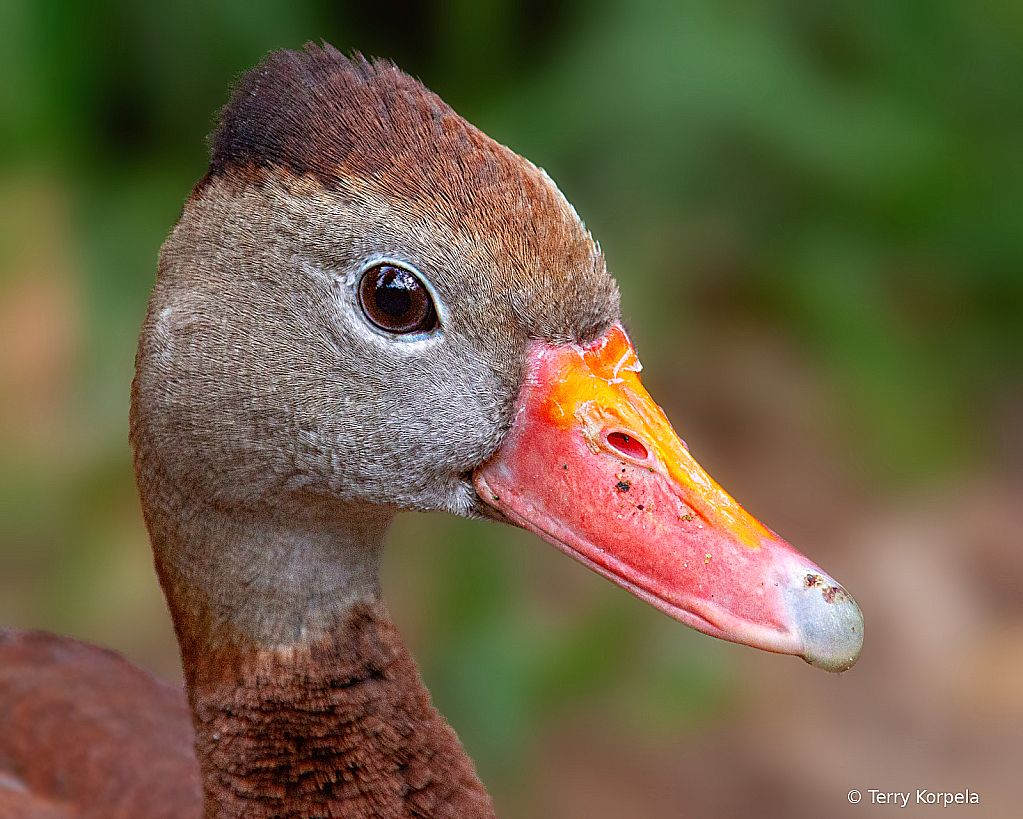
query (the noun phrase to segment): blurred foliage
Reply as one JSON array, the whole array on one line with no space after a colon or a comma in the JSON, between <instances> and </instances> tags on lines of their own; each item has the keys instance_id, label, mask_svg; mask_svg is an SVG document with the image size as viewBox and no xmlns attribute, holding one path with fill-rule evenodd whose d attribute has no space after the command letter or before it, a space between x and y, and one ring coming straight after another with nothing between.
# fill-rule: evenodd
<instances>
[{"instance_id":1,"label":"blurred foliage","mask_svg":"<svg viewBox=\"0 0 1023 819\"><path fill-rule=\"evenodd\" d=\"M600 240L622 285L626 312L650 372L676 367L702 317L736 314L767 324L808 351L831 390L846 459L865 478L905 488L1007 454L992 416L1004 402L1020 399L1023 341L1023 5L1013 0L636 0L632 2L434 0L430 2L181 2L6 0L0 6L0 367L0 562L0 613L7 622L89 634L115 623L132 634L123 612L160 617L146 563L126 441L126 409L134 347L159 247L206 162L204 139L234 77L271 49L320 40L395 60L491 135L548 169ZM513 763L543 723L583 697L613 697L624 718L673 730L728 702L724 659L717 646L671 626L666 638L641 604L591 578L572 580L586 607L550 612L517 588L561 576L559 555L534 558L521 534L435 518L398 525L393 583L423 582L402 616L430 610L431 620L408 629L436 698L497 790L514 788Z\"/></svg>"}]
</instances>

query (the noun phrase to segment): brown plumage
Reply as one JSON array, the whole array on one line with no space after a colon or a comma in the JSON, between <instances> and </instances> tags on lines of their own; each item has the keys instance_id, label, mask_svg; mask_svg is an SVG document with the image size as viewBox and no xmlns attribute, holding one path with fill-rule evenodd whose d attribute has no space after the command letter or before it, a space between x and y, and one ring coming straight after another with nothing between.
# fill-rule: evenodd
<instances>
[{"instance_id":1,"label":"brown plumage","mask_svg":"<svg viewBox=\"0 0 1023 819\"><path fill-rule=\"evenodd\" d=\"M344 628L324 639L287 652L258 649L222 649L215 661L204 664L217 678L193 683L192 698L198 737L196 749L203 766L217 774L206 779L206 799L222 807L217 815L256 817L336 815L369 816L493 817L491 802L452 730L431 705L413 661L381 606L355 605Z\"/></svg>"},{"instance_id":2,"label":"brown plumage","mask_svg":"<svg viewBox=\"0 0 1023 819\"><path fill-rule=\"evenodd\" d=\"M439 510L523 525L683 622L717 636L803 657L832 671L849 667L863 637L858 609L830 579L744 512L701 471L638 381L638 361L620 322L618 290L594 241L548 175L469 125L429 91L390 64L345 58L330 46L274 54L240 80L213 139L211 164L164 245L138 348L129 419L137 484L158 573L178 637L193 727L180 694L101 650L46 635L5 632L0 651L0 819L48 816L237 819L244 817L491 817L494 808L450 727L435 710L381 600L378 571L386 528L399 509ZM369 318L360 287L380 265L396 267L432 302L437 324L414 332L392 331ZM616 480L647 501L639 535L611 512Z\"/></svg>"},{"instance_id":3,"label":"brown plumage","mask_svg":"<svg viewBox=\"0 0 1023 819\"><path fill-rule=\"evenodd\" d=\"M573 209L546 173L473 127L433 93L389 62L369 63L359 55L348 61L330 46L298 52L275 52L240 79L211 142L211 166L203 184L214 178L252 179L254 169L270 169L297 178L310 178L349 201L362 202L371 197L396 211L390 218L411 224L420 221L449 251L468 252L484 269L501 271L502 280L479 275L467 283L493 300L481 314L515 324L525 318L531 335L559 339L592 338L607 328L609 318L618 314L618 288L605 269L604 258ZM527 304L542 300L546 309L530 313ZM517 294L518 301L508 301L508 293Z\"/></svg>"},{"instance_id":4,"label":"brown plumage","mask_svg":"<svg viewBox=\"0 0 1023 819\"><path fill-rule=\"evenodd\" d=\"M179 819L201 815L201 784L193 750L194 736L183 691L151 677L112 652L49 633L0 630L0 819Z\"/></svg>"}]
</instances>

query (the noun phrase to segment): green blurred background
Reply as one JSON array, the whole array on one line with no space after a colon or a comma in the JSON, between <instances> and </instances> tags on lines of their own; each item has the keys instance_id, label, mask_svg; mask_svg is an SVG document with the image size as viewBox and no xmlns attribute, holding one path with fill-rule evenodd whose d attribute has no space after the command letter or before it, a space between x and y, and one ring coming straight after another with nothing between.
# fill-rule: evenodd
<instances>
[{"instance_id":1,"label":"green blurred background","mask_svg":"<svg viewBox=\"0 0 1023 819\"><path fill-rule=\"evenodd\" d=\"M645 365L644 380L702 464L748 508L848 586L865 611L868 639L859 665L843 677L695 635L523 533L436 516L405 516L395 525L384 571L389 601L439 706L455 725L505 817L821 816L872 810L846 802L848 789L975 791L982 795L970 816L1019 815L1023 738L1023 5L1017 0L762 0L590 2L574 0L293 3L1 0L0 19L0 624L49 629L112 646L161 675L180 680L175 643L153 572L132 478L126 416L135 342L162 241L207 161L205 141L233 78L269 50L316 40L396 61L490 135L547 169L599 239L622 289L626 319Z\"/></svg>"}]
</instances>

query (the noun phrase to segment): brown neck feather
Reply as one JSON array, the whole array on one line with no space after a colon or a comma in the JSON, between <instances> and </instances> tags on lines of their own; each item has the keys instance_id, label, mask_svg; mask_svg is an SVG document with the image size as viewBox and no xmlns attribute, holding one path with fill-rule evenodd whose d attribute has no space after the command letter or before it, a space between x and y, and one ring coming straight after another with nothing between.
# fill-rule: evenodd
<instances>
[{"instance_id":1,"label":"brown neck feather","mask_svg":"<svg viewBox=\"0 0 1023 819\"><path fill-rule=\"evenodd\" d=\"M413 661L381 604L352 605L346 622L326 638L300 648L257 649L221 648L200 657L185 657L196 736L196 748L204 782L206 819L260 819L264 817L349 817L494 817L491 801L452 729L433 707Z\"/></svg>"}]
</instances>

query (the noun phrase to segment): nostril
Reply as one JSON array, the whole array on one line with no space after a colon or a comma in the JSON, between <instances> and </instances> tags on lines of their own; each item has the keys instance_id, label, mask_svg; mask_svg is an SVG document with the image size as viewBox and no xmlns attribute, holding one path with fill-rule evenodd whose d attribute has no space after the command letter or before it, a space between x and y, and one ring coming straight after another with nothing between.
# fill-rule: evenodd
<instances>
[{"instance_id":1,"label":"nostril","mask_svg":"<svg viewBox=\"0 0 1023 819\"><path fill-rule=\"evenodd\" d=\"M645 446L635 437L623 432L613 432L606 435L606 440L609 446L616 450L619 454L630 459L642 461L648 457L648 452Z\"/></svg>"}]
</instances>

